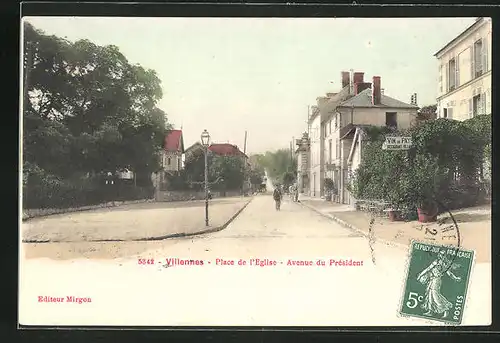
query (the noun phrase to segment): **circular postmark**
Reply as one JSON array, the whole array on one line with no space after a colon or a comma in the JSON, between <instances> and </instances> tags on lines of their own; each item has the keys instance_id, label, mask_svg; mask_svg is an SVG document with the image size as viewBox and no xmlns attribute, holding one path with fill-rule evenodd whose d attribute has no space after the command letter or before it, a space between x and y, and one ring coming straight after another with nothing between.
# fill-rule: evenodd
<instances>
[{"instance_id":1,"label":"circular postmark","mask_svg":"<svg viewBox=\"0 0 500 343\"><path fill-rule=\"evenodd\" d=\"M429 250L428 254L432 255L433 259L437 261L441 267L442 272L447 272L454 264L461 246L461 240L459 227L457 222L450 210L440 201L433 198L431 202L433 206L429 206L430 210L426 213L420 213L419 217L432 219L429 221L419 222L415 229L420 232L416 235L421 238L416 240L436 246L436 249ZM442 216L437 218L440 211Z\"/></svg>"},{"instance_id":2,"label":"circular postmark","mask_svg":"<svg viewBox=\"0 0 500 343\"><path fill-rule=\"evenodd\" d=\"M452 267L454 263L461 246L461 239L459 227L457 222L450 210L440 201L436 199L430 199L429 203L425 212L421 209L416 209L400 211L398 219L390 219L392 209L381 210L381 208L386 208L388 204L383 204L367 203L360 211L366 211L369 216L368 231L368 240L371 253L372 261L375 265L375 254L374 243L381 235L384 240L404 244L408 242L412 242L423 243L437 247L426 252L431 255L433 260L439 259L440 265L444 266L443 273ZM374 230L380 225L385 226L384 231ZM438 251L446 251L444 257Z\"/></svg>"}]
</instances>

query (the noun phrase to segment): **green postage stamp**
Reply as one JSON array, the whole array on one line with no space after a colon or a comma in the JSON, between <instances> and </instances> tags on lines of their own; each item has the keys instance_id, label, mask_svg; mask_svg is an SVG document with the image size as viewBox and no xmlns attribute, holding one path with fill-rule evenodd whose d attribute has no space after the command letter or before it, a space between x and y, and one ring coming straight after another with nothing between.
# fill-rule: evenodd
<instances>
[{"instance_id":1,"label":"green postage stamp","mask_svg":"<svg viewBox=\"0 0 500 343\"><path fill-rule=\"evenodd\" d=\"M474 251L466 250L459 247L455 247L436 245L414 241L411 245L403 296L400 309L400 314L409 317L414 317L443 322L453 325L460 325L462 321L470 275L474 259Z\"/></svg>"}]
</instances>

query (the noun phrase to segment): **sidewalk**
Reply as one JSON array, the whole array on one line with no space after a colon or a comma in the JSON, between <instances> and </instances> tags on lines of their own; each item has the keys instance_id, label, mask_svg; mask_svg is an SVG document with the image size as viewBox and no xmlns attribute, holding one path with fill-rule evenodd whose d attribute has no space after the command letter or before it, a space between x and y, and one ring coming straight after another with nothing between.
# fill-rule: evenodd
<instances>
[{"instance_id":1,"label":"sidewalk","mask_svg":"<svg viewBox=\"0 0 500 343\"><path fill-rule=\"evenodd\" d=\"M211 201L209 205L209 227L205 227L205 201L169 203L146 203L55 215L41 218L34 218L21 224L23 243L67 242L138 241L157 240L213 232L223 229L230 222L244 209L253 198L245 197L236 197Z\"/></svg>"},{"instance_id":2,"label":"sidewalk","mask_svg":"<svg viewBox=\"0 0 500 343\"><path fill-rule=\"evenodd\" d=\"M443 229L453 223L448 214L442 214L437 218L445 220L443 226L436 223L421 223L417 221L407 222L392 222L384 218L376 217L371 228L375 238L391 244L407 247L412 240L428 241L435 244L457 244L457 239L446 235L454 235L453 230L443 234ZM452 211L452 214L458 226L460 237L460 247L476 251L476 262L491 262L491 207L488 205ZM334 203L320 199L303 196L300 200L303 205L332 219L347 227L351 228L368 236L372 217L369 213L354 210L352 206Z\"/></svg>"}]
</instances>

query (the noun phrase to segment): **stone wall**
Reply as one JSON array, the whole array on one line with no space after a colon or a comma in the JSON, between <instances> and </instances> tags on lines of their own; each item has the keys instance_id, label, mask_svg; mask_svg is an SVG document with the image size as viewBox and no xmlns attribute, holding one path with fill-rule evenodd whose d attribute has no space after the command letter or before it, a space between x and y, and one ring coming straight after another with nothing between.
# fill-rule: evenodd
<instances>
[{"instance_id":1,"label":"stone wall","mask_svg":"<svg viewBox=\"0 0 500 343\"><path fill-rule=\"evenodd\" d=\"M130 201L115 201L97 205L77 207L78 208L67 208L59 209L55 208L51 209L23 209L22 220L26 220L31 218L42 217L57 214L93 210L101 208L117 207L117 206L147 202L162 201L178 201L201 200L205 198L205 192L176 191L159 191L156 199L149 199ZM241 192L238 190L234 191L226 191L225 193L219 192L212 192L213 198L241 196Z\"/></svg>"},{"instance_id":2,"label":"stone wall","mask_svg":"<svg viewBox=\"0 0 500 343\"><path fill-rule=\"evenodd\" d=\"M188 191L159 191L156 197L156 201L178 201L199 200L204 199L206 193L202 192Z\"/></svg>"},{"instance_id":3,"label":"stone wall","mask_svg":"<svg viewBox=\"0 0 500 343\"><path fill-rule=\"evenodd\" d=\"M157 191L156 201L164 202L175 201L201 200L205 199L205 192L187 191ZM241 191L237 190L232 191L220 192L212 192L213 198L228 197L237 196L241 196Z\"/></svg>"},{"instance_id":4,"label":"stone wall","mask_svg":"<svg viewBox=\"0 0 500 343\"><path fill-rule=\"evenodd\" d=\"M54 208L50 209L23 209L23 215L22 220L26 220L31 218L42 217L50 215L66 213L83 211L92 210L96 209L103 208L115 207L123 205L134 204L148 202L152 202L155 200L149 199L143 199L145 200L123 201L114 201L97 205L85 206L74 208L66 208L60 209Z\"/></svg>"}]
</instances>

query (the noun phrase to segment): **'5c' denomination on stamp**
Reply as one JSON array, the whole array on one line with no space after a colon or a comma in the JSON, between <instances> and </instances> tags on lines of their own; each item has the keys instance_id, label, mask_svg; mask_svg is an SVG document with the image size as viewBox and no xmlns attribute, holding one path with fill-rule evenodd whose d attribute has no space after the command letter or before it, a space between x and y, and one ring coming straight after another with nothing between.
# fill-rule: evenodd
<instances>
[{"instance_id":1,"label":"'5c' denomination on stamp","mask_svg":"<svg viewBox=\"0 0 500 343\"><path fill-rule=\"evenodd\" d=\"M454 325L461 324L464 312L469 280L474 259L474 251L440 245L434 245L415 241L411 243L410 254L402 301L401 300L400 315L444 322Z\"/></svg>"}]
</instances>

